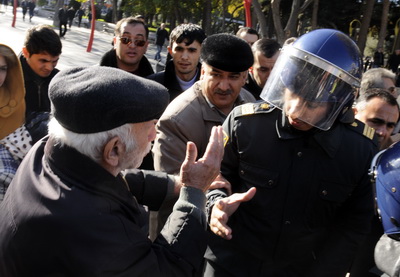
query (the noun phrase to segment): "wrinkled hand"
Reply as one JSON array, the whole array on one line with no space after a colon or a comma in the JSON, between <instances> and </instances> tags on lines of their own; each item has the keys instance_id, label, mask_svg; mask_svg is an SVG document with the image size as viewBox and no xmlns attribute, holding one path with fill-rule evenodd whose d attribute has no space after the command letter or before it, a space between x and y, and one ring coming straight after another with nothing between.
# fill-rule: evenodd
<instances>
[{"instance_id":1,"label":"wrinkled hand","mask_svg":"<svg viewBox=\"0 0 400 277\"><path fill-rule=\"evenodd\" d=\"M220 174L219 174L211 184L209 188L210 190L215 189L223 188L227 190L229 196L230 195L232 194L231 186L230 182L226 179Z\"/></svg>"},{"instance_id":2,"label":"wrinkled hand","mask_svg":"<svg viewBox=\"0 0 400 277\"><path fill-rule=\"evenodd\" d=\"M232 239L232 230L227 224L229 218L237 209L241 203L251 200L254 196L256 192L256 188L252 187L247 192L241 193L235 193L228 197L218 200L214 205L212 209L210 223L210 228L212 232L219 236L228 240Z\"/></svg>"},{"instance_id":3,"label":"wrinkled hand","mask_svg":"<svg viewBox=\"0 0 400 277\"><path fill-rule=\"evenodd\" d=\"M181 167L180 174L180 182L185 186L195 187L205 192L219 173L224 150L223 139L223 132L221 126L215 126L212 130L207 148L203 157L196 161L197 155L197 148L193 142L188 142L187 144L186 157Z\"/></svg>"}]
</instances>

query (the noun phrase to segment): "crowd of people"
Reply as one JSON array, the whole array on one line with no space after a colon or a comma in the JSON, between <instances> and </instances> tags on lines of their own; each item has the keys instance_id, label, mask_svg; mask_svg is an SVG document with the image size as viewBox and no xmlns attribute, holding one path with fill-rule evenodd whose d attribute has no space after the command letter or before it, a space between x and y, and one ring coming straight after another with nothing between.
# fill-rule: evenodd
<instances>
[{"instance_id":1,"label":"crowd of people","mask_svg":"<svg viewBox=\"0 0 400 277\"><path fill-rule=\"evenodd\" d=\"M374 187L368 172L374 157L380 151L392 148L399 139L399 111L396 73L381 66L365 71L359 49L349 36L337 30L321 29L288 40L282 45L273 39L263 38L252 28L244 27L235 34L220 33L207 36L199 25L184 22L167 33L164 22L159 29L157 61L166 39L169 58L163 71L155 72L145 54L149 45L149 29L141 17L127 17L117 22L111 49L102 55L98 65L74 67L59 71L56 67L62 51L62 39L68 27L68 5L59 10L60 27L58 35L49 25L35 25L28 30L19 57L6 45L0 45L0 226L0 276L219 276L355 277L378 276L395 270L396 265L374 258L376 242L383 248L388 228L383 228L374 203Z\"/></svg>"}]
</instances>

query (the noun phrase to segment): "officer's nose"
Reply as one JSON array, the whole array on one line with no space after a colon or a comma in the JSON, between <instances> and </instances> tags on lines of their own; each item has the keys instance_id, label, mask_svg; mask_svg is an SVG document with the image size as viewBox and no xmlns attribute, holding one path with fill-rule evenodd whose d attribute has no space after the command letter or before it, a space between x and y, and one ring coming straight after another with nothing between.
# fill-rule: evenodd
<instances>
[{"instance_id":1,"label":"officer's nose","mask_svg":"<svg viewBox=\"0 0 400 277\"><path fill-rule=\"evenodd\" d=\"M295 118L299 117L300 114L303 106L304 105L304 101L303 101L299 98L294 98L290 100L286 103L288 108L287 107L286 113L293 118Z\"/></svg>"}]
</instances>

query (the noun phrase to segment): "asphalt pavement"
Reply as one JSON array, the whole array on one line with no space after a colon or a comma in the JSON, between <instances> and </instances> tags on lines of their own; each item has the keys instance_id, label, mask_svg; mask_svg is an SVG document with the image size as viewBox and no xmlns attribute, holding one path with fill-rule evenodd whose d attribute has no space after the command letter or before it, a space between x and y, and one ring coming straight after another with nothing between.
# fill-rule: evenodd
<instances>
[{"instance_id":1,"label":"asphalt pavement","mask_svg":"<svg viewBox=\"0 0 400 277\"><path fill-rule=\"evenodd\" d=\"M74 24L71 29L67 31L65 38L61 38L62 44L62 52L57 68L61 70L67 68L77 66L89 66L98 64L103 54L112 48L111 43L114 35L101 31L95 31L91 52L87 52L91 29L80 27ZM6 12L0 12L0 43L5 44L12 48L17 55L20 53L24 42L25 33L31 26L39 24L46 24L53 25L53 19L35 15L30 23L28 15L23 22L21 8L17 8L17 18L15 23L15 27L12 27L12 20L13 18L11 6L9 6ZM146 55L153 66L155 73L159 67L154 59L156 51L156 46L150 42ZM162 54L162 59L165 63L167 51L164 47ZM59 30L58 27L53 27L58 35Z\"/></svg>"}]
</instances>

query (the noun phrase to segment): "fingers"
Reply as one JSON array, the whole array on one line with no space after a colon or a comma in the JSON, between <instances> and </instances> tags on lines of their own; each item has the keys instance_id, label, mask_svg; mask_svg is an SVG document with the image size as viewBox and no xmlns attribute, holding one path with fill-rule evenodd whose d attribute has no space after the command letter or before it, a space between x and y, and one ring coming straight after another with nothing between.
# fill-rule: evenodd
<instances>
[{"instance_id":1,"label":"fingers","mask_svg":"<svg viewBox=\"0 0 400 277\"><path fill-rule=\"evenodd\" d=\"M224 149L223 140L223 131L222 126L214 126L212 129L208 144L204 155L202 159L206 159L207 158L209 159L214 156L215 159L220 162L222 160L223 156Z\"/></svg>"},{"instance_id":2,"label":"fingers","mask_svg":"<svg viewBox=\"0 0 400 277\"><path fill-rule=\"evenodd\" d=\"M197 150L196 145L192 142L189 141L187 144L186 152L186 156L184 161L182 164L180 172L181 180L182 183L184 183L188 182L190 177L188 174L192 165L197 157Z\"/></svg>"},{"instance_id":3,"label":"fingers","mask_svg":"<svg viewBox=\"0 0 400 277\"><path fill-rule=\"evenodd\" d=\"M212 211L210 222L210 230L217 235L223 238L228 240L232 238L232 232L231 228L227 225L228 218L229 218L225 211L225 205L224 200L220 200L215 203L215 204Z\"/></svg>"},{"instance_id":4,"label":"fingers","mask_svg":"<svg viewBox=\"0 0 400 277\"><path fill-rule=\"evenodd\" d=\"M194 163L197 157L197 148L195 144L193 142L189 141L187 144L186 153L185 162L188 162L190 164Z\"/></svg>"},{"instance_id":5,"label":"fingers","mask_svg":"<svg viewBox=\"0 0 400 277\"><path fill-rule=\"evenodd\" d=\"M235 193L228 197L227 196L228 201L227 204L234 204L239 203L246 202L252 199L254 196L256 192L256 188L255 187L251 187L247 192L241 193Z\"/></svg>"}]
</instances>

